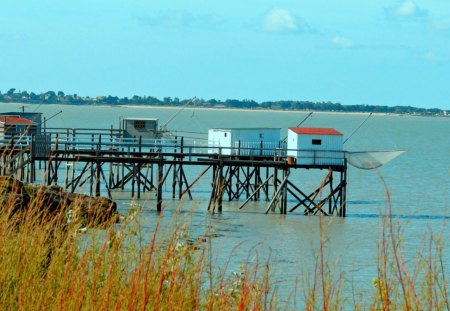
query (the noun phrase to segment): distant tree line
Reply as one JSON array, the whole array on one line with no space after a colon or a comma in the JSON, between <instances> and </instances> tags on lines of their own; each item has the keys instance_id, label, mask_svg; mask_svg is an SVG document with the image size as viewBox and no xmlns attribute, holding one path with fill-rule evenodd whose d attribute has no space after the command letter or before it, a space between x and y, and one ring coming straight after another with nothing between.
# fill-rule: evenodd
<instances>
[{"instance_id":1,"label":"distant tree line","mask_svg":"<svg viewBox=\"0 0 450 311\"><path fill-rule=\"evenodd\" d=\"M324 111L337 112L365 112L384 113L407 114L430 115L443 115L447 113L440 109L434 108L430 109L407 106L396 106L392 107L386 106L364 105L344 105L340 103L326 102L298 101L268 101L259 103L253 100L245 99L241 100L233 99L228 99L224 101L213 99L184 99L165 97L161 100L155 97L149 96L136 96L120 98L112 95L92 97L87 96L83 97L73 94L66 94L61 91L49 91L38 94L33 92L21 91L11 88L5 93L0 92L0 102L7 103L52 104L91 105L141 105L164 106L182 106L186 105L191 107L214 108L258 109L289 110Z\"/></svg>"}]
</instances>

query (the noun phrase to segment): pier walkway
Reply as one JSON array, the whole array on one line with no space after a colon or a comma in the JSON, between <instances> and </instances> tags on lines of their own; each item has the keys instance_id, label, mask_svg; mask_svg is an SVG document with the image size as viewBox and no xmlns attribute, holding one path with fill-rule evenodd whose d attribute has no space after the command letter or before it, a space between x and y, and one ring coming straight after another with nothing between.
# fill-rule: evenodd
<instances>
[{"instance_id":1,"label":"pier walkway","mask_svg":"<svg viewBox=\"0 0 450 311\"><path fill-rule=\"evenodd\" d=\"M131 196L139 200L144 192L153 192L156 199L156 209L161 212L163 199L163 186L169 187L173 198L193 197L192 189L200 179L210 175L210 197L207 209L212 212L222 212L222 199L242 201L240 208L244 208L249 201L267 201L266 213L277 211L283 214L300 209L305 215L314 214L346 216L347 163L345 159L345 152L335 152L305 150L301 159L307 162L285 156L287 152L286 145L281 142L277 145L269 146L257 143L238 143L233 148L223 148L209 144L207 140L179 137L173 137L156 139L124 138L120 130L108 129L58 129L47 128L44 133L31 136L8 137L1 141L0 169L2 175L12 175L24 181L59 185L72 192L89 191L91 195L99 195L106 192L110 198L113 191L126 188L131 190ZM291 171L304 169L322 170L324 176L313 192L306 192L300 182L293 179ZM200 172L196 177L186 173L193 166L200 168ZM36 176L44 176L39 181Z\"/></svg>"}]
</instances>

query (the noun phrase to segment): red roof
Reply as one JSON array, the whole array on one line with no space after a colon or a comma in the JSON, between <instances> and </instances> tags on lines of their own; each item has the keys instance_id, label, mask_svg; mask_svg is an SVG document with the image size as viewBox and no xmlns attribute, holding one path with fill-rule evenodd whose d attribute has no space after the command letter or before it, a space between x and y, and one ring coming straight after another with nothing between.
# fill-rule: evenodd
<instances>
[{"instance_id":1,"label":"red roof","mask_svg":"<svg viewBox=\"0 0 450 311\"><path fill-rule=\"evenodd\" d=\"M7 117L0 117L0 122L12 124L29 125L35 125L33 124L35 123L30 120L24 118L18 117L11 117L5 116Z\"/></svg>"},{"instance_id":2,"label":"red roof","mask_svg":"<svg viewBox=\"0 0 450 311\"><path fill-rule=\"evenodd\" d=\"M332 128L314 128L294 127L290 127L289 130L290 130L297 134L306 135L343 135L343 134Z\"/></svg>"}]
</instances>

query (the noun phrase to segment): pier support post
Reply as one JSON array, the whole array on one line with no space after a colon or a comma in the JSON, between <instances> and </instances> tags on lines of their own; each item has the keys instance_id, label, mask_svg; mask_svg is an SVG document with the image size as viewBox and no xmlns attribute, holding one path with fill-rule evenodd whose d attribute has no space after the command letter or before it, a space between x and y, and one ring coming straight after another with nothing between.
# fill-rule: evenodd
<instances>
[{"instance_id":1,"label":"pier support post","mask_svg":"<svg viewBox=\"0 0 450 311\"><path fill-rule=\"evenodd\" d=\"M158 172L158 176L157 195L157 211L160 212L162 211L162 196L163 178L163 159L161 151L159 153Z\"/></svg>"},{"instance_id":2,"label":"pier support post","mask_svg":"<svg viewBox=\"0 0 450 311\"><path fill-rule=\"evenodd\" d=\"M95 185L95 196L98 197L100 196L100 191L101 173L101 163L98 161L96 161L96 168Z\"/></svg>"},{"instance_id":3,"label":"pier support post","mask_svg":"<svg viewBox=\"0 0 450 311\"><path fill-rule=\"evenodd\" d=\"M346 217L346 211L347 195L346 197L347 191L347 159L344 159L344 169L342 173L341 171L341 182L342 188L340 194L340 205L339 216L344 217Z\"/></svg>"},{"instance_id":4,"label":"pier support post","mask_svg":"<svg viewBox=\"0 0 450 311\"><path fill-rule=\"evenodd\" d=\"M141 164L138 163L137 166L137 173L136 171L137 177L137 197L139 201L141 197Z\"/></svg>"},{"instance_id":5,"label":"pier support post","mask_svg":"<svg viewBox=\"0 0 450 311\"><path fill-rule=\"evenodd\" d=\"M223 197L224 191L224 182L223 169L223 165L222 160L220 160L219 167L219 176L218 185L219 189L217 194L218 194L217 198L218 212L222 212Z\"/></svg>"},{"instance_id":6,"label":"pier support post","mask_svg":"<svg viewBox=\"0 0 450 311\"><path fill-rule=\"evenodd\" d=\"M213 175L212 190L209 204L208 205L208 210L214 214L216 207L218 212L222 212L223 198L226 186L225 187L223 172L223 163L221 157L218 164L213 166Z\"/></svg>"},{"instance_id":7,"label":"pier support post","mask_svg":"<svg viewBox=\"0 0 450 311\"><path fill-rule=\"evenodd\" d=\"M287 180L286 181L283 186L282 194L281 207L281 214L286 215L287 213L287 191L288 183L287 183L289 176L289 169L284 169L283 172L283 180Z\"/></svg>"},{"instance_id":8,"label":"pier support post","mask_svg":"<svg viewBox=\"0 0 450 311\"><path fill-rule=\"evenodd\" d=\"M172 186L172 199L175 199L176 195L176 191L177 179L177 165L178 164L174 163L173 168Z\"/></svg>"}]
</instances>

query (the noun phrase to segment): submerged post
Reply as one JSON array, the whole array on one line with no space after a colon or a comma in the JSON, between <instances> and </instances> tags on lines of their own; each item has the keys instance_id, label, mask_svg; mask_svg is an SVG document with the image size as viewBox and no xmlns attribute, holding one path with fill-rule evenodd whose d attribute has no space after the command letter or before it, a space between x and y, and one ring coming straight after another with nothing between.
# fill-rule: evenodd
<instances>
[{"instance_id":1,"label":"submerged post","mask_svg":"<svg viewBox=\"0 0 450 311\"><path fill-rule=\"evenodd\" d=\"M223 166L222 159L220 156L219 165L219 177L218 184L219 190L218 188L217 198L218 212L222 212L223 197L224 189L224 185Z\"/></svg>"},{"instance_id":2,"label":"submerged post","mask_svg":"<svg viewBox=\"0 0 450 311\"><path fill-rule=\"evenodd\" d=\"M347 159L344 159L344 169L343 173L341 173L342 195L341 193L340 211L339 216L344 217L346 217L346 205L347 201L346 197L347 189Z\"/></svg>"},{"instance_id":3,"label":"submerged post","mask_svg":"<svg viewBox=\"0 0 450 311\"><path fill-rule=\"evenodd\" d=\"M100 189L101 171L101 165L100 161L96 161L96 175L95 192L95 196L98 197L100 196Z\"/></svg>"},{"instance_id":4,"label":"submerged post","mask_svg":"<svg viewBox=\"0 0 450 311\"><path fill-rule=\"evenodd\" d=\"M159 152L158 172L158 176L157 195L157 211L160 212L162 211L162 198L163 170L163 159L161 149Z\"/></svg>"}]
</instances>

